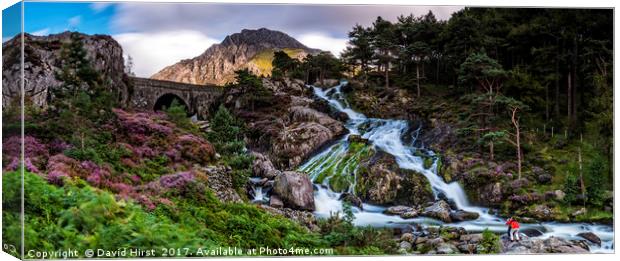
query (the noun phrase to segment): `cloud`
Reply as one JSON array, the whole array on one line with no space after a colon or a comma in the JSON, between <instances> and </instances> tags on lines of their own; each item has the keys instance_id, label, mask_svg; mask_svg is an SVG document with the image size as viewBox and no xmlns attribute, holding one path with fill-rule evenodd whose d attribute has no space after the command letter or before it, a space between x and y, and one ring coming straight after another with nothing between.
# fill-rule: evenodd
<instances>
[{"instance_id":1,"label":"cloud","mask_svg":"<svg viewBox=\"0 0 620 261\"><path fill-rule=\"evenodd\" d=\"M130 33L125 33L113 35L113 38L117 40L123 48L125 55L130 55L133 59L134 65L133 69L137 76L144 77L149 77L165 67L173 64L183 59L193 58L203 52L213 44L219 41L211 38L200 32L192 30L179 30L177 31Z\"/></svg>"},{"instance_id":2,"label":"cloud","mask_svg":"<svg viewBox=\"0 0 620 261\"><path fill-rule=\"evenodd\" d=\"M200 31L213 37L221 39L232 33L238 32L242 29L248 29L264 27L285 32L295 37L304 34L320 32L331 37L346 37L346 33L357 23L368 26L379 16L393 21L400 15L413 14L417 16L425 14L430 10L440 19L448 19L452 13L463 8L459 6L407 6L385 5L270 5L233 4L177 3L172 4L160 3L124 3L116 6L116 13L112 20L112 29L120 31L154 31L186 29Z\"/></svg>"},{"instance_id":3,"label":"cloud","mask_svg":"<svg viewBox=\"0 0 620 261\"><path fill-rule=\"evenodd\" d=\"M334 55L339 57L341 52L345 49L348 41L346 38L336 38L330 37L320 33L311 33L307 34L304 34L298 37L298 40L305 45L311 48L317 48L326 51L330 51Z\"/></svg>"},{"instance_id":4,"label":"cloud","mask_svg":"<svg viewBox=\"0 0 620 261\"><path fill-rule=\"evenodd\" d=\"M68 19L68 25L71 29L71 27L75 27L79 25L81 22L81 16L75 16Z\"/></svg>"},{"instance_id":5,"label":"cloud","mask_svg":"<svg viewBox=\"0 0 620 261\"><path fill-rule=\"evenodd\" d=\"M89 6L95 13L99 13L103 11L112 5L112 3L93 3Z\"/></svg>"},{"instance_id":6,"label":"cloud","mask_svg":"<svg viewBox=\"0 0 620 261\"><path fill-rule=\"evenodd\" d=\"M30 34L37 36L45 36L50 34L50 28L43 28L45 29L41 29L33 32Z\"/></svg>"},{"instance_id":7,"label":"cloud","mask_svg":"<svg viewBox=\"0 0 620 261\"><path fill-rule=\"evenodd\" d=\"M239 32L243 29L257 29L263 27L284 32L310 47L329 51L338 56L346 45L347 32L357 23L369 27L378 16L394 21L401 15L413 14L417 16L424 15L430 10L440 19L447 19L455 12L464 7L458 6L407 6L385 5L281 5L178 3L151 3L127 2L114 5L115 12L111 20L110 28L118 41L123 45L124 50L134 58L135 67L134 71L140 76L149 76L166 66L173 64L182 59L195 57L206 50L211 44L221 41L225 36Z\"/></svg>"}]
</instances>

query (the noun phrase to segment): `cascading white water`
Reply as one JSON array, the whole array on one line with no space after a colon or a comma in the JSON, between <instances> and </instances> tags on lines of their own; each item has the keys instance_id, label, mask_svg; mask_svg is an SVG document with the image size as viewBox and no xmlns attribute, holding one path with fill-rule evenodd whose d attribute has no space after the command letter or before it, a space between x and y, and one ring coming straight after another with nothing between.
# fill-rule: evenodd
<instances>
[{"instance_id":1,"label":"cascading white water","mask_svg":"<svg viewBox=\"0 0 620 261\"><path fill-rule=\"evenodd\" d=\"M263 186L258 184L261 180L263 178L257 177L251 177L250 180L254 193L253 197L252 202L263 203L267 200L267 198L266 194L263 190Z\"/></svg>"},{"instance_id":2,"label":"cascading white water","mask_svg":"<svg viewBox=\"0 0 620 261\"><path fill-rule=\"evenodd\" d=\"M344 210L340 198L342 194L331 190L329 183L330 177L325 177L325 170L331 170L330 175L350 175L350 170L343 161L343 157L350 157L348 137L353 134L360 134L375 147L394 156L399 167L416 171L427 178L436 196L441 193L447 198L453 201L459 209L479 213L479 219L461 222L454 224L470 231L481 231L487 228L498 233L506 230L503 219L488 213L488 209L471 205L462 187L457 182L447 183L437 174L437 162L436 158L430 168L424 168L424 159L414 154L418 148L405 144L402 138L409 127L407 121L368 118L364 115L351 109L340 89L348 83L344 81L338 85L324 90L317 87L311 86L316 96L326 101L337 110L346 114L349 118L346 125L350 133L333 145L313 157L300 167L301 171L307 172L315 183L320 180L315 193L315 215L322 217L327 217L332 214ZM556 236L569 239L575 239L578 233L588 231L595 232L603 242L601 247L591 245L591 252L613 252L614 245L613 228L609 226L577 223L565 224L551 222L538 224L522 224L523 229L532 228L543 232L542 237ZM441 225L441 221L422 217L411 219L404 219L400 217L382 214L386 208L363 203L363 210L353 207L356 225L363 225L391 227L414 223L430 225ZM354 192L355 177L345 176L350 183L349 192ZM420 130L415 131L414 144ZM333 173L340 169L342 173Z\"/></svg>"}]
</instances>

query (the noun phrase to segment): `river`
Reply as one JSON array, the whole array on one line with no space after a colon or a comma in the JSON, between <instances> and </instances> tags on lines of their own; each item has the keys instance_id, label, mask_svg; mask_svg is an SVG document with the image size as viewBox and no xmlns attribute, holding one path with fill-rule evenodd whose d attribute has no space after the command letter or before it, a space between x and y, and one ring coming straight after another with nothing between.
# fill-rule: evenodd
<instances>
[{"instance_id":1,"label":"river","mask_svg":"<svg viewBox=\"0 0 620 261\"><path fill-rule=\"evenodd\" d=\"M470 204L464 191L458 182L446 183L437 173L437 160L428 168L424 168L424 160L415 154L417 148L413 146L420 130L414 131L413 141L406 142L402 139L409 129L408 122L401 120L369 118L362 114L351 109L341 91L341 87L348 83L343 81L338 85L331 88L323 89L312 86L315 95L326 101L335 109L348 115L349 120L345 123L349 133L337 142L315 155L301 166L298 170L307 172L315 183L320 173L327 168L339 170L344 173L329 173L327 177L322 177L322 184L317 184L315 194L315 215L321 217L327 217L332 213L342 211L343 207L340 194L329 189L327 183L331 177L338 175L346 175L351 176L351 186L347 189L354 192L356 171L355 155L345 160L344 156L348 151L348 136L353 134L360 135L369 141L371 145L394 156L400 168L415 170L425 176L431 184L435 196L441 193L454 202L459 209L479 213L479 218L475 220L445 224L451 226L462 227L469 231L480 231L487 229L498 233L506 230L503 218L490 214L487 208L475 206ZM602 246L590 245L591 252L598 253L613 253L614 243L613 227L607 225L580 223L543 222L535 224L522 224L522 229L535 229L543 233L540 238L553 236L569 239L583 239L575 235L581 232L591 231L601 238ZM353 207L355 225L364 226L387 227L400 227L415 223L423 225L444 225L441 221L424 217L409 219L383 214L385 207L367 204L363 204L363 210ZM335 169L333 165L343 164ZM434 153L425 149L425 153Z\"/></svg>"}]
</instances>

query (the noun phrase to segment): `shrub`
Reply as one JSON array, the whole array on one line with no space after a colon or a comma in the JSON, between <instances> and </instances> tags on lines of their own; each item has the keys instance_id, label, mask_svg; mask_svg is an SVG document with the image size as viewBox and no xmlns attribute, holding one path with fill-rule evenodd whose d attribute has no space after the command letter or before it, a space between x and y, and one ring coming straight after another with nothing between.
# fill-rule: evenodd
<instances>
[{"instance_id":1,"label":"shrub","mask_svg":"<svg viewBox=\"0 0 620 261\"><path fill-rule=\"evenodd\" d=\"M174 123L178 127L182 128L186 130L196 131L196 127L192 123L190 119L187 114L186 109L177 99L174 99L171 104L169 108L164 109L167 119Z\"/></svg>"},{"instance_id":2,"label":"shrub","mask_svg":"<svg viewBox=\"0 0 620 261\"><path fill-rule=\"evenodd\" d=\"M491 232L488 228L483 231L482 235L483 237L480 243L482 247L482 249L479 253L486 254L490 254L499 253L501 250L500 240L499 236Z\"/></svg>"}]
</instances>

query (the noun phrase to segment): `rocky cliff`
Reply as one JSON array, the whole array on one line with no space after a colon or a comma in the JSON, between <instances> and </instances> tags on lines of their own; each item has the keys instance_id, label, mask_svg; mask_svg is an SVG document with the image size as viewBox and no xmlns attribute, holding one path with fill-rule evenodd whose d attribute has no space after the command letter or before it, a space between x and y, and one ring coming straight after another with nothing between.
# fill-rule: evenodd
<instances>
[{"instance_id":1,"label":"rocky cliff","mask_svg":"<svg viewBox=\"0 0 620 261\"><path fill-rule=\"evenodd\" d=\"M45 106L49 88L53 88L62 84L55 78L55 73L60 70L61 66L60 56L62 45L70 39L71 32L62 33L46 36L36 36L28 34L24 34L24 75L25 81L24 86L27 99L37 106ZM82 41L87 52L87 57L91 62L94 68L104 76L113 88L120 90L125 100L127 96L127 89L124 79L124 62L122 48L112 37L105 35L92 35L80 34ZM3 106L7 106L14 99L19 96L21 71L21 37L17 36L2 45L3 54L2 83Z\"/></svg>"},{"instance_id":2,"label":"rocky cliff","mask_svg":"<svg viewBox=\"0 0 620 261\"><path fill-rule=\"evenodd\" d=\"M215 84L222 85L233 80L235 70L247 68L257 75L269 75L271 71L271 62L274 51L283 50L293 57L300 59L309 54L317 54L320 50L308 48L297 40L282 32L262 28L257 30L251 30L245 29L240 32L227 36L220 44L216 44L207 49L204 53L194 58L183 60L173 65L167 67L155 74L150 78L197 84Z\"/></svg>"}]
</instances>

